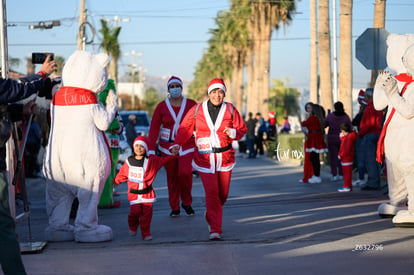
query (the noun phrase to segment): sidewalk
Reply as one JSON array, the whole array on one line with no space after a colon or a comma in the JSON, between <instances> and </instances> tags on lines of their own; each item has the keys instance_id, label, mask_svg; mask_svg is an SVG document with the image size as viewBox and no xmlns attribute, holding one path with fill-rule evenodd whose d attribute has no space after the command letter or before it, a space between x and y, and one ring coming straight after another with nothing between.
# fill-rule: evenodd
<instances>
[{"instance_id":1,"label":"sidewalk","mask_svg":"<svg viewBox=\"0 0 414 275\"><path fill-rule=\"evenodd\" d=\"M224 207L223 228L223 239L219 241L209 241L207 227L202 214L205 208L203 187L199 178L194 178L193 191L193 207L196 212L194 217L181 216L177 218L170 218L164 169L160 171L154 184L158 200L154 205L154 215L151 228L153 241L142 241L139 235L135 237L128 236L127 216L129 211L125 185L121 185L118 190L121 207L117 209L99 209L99 222L112 227L114 235L113 241L102 243L48 243L44 250L35 254L24 254L23 258L28 274L221 274L383 274L410 273L414 264L414 229L393 227L391 220L378 218L377 206L388 199L381 191L360 191L357 187L351 193L340 193L336 191L342 182L331 182L325 166L322 170L323 183L319 184L306 184L297 182L302 176L302 167L295 164L279 162L267 158L249 159L238 157L236 166L233 172L229 198ZM33 241L43 240L43 231L47 224L47 218L44 206L44 183L39 179L27 181L31 213L30 221ZM18 235L23 242L28 240L28 222L24 221L18 224Z\"/></svg>"}]
</instances>

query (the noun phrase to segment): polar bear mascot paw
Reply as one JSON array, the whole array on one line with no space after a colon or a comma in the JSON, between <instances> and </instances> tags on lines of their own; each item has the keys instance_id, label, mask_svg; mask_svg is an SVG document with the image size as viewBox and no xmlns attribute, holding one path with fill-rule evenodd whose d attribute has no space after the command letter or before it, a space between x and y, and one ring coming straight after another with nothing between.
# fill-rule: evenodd
<instances>
[{"instance_id":1,"label":"polar bear mascot paw","mask_svg":"<svg viewBox=\"0 0 414 275\"><path fill-rule=\"evenodd\" d=\"M399 89L398 91L397 81L391 74L390 72L386 71L384 71L379 74L376 80L376 84L381 84L383 87L384 91L388 94L398 93Z\"/></svg>"},{"instance_id":2,"label":"polar bear mascot paw","mask_svg":"<svg viewBox=\"0 0 414 275\"><path fill-rule=\"evenodd\" d=\"M383 203L379 205L378 209L378 213L380 217L385 218L392 218L396 215L398 211L403 210L407 210L407 206L395 206L388 203Z\"/></svg>"},{"instance_id":3,"label":"polar bear mascot paw","mask_svg":"<svg viewBox=\"0 0 414 275\"><path fill-rule=\"evenodd\" d=\"M99 225L93 230L85 230L77 231L75 234L75 241L78 242L97 242L108 241L112 240L113 234L112 235L112 230L109 226L103 225Z\"/></svg>"},{"instance_id":4,"label":"polar bear mascot paw","mask_svg":"<svg viewBox=\"0 0 414 275\"><path fill-rule=\"evenodd\" d=\"M45 232L46 240L51 242L55 242L72 241L75 239L74 232L74 226L69 224L68 224L58 228L50 227L50 226L45 229Z\"/></svg>"},{"instance_id":5,"label":"polar bear mascot paw","mask_svg":"<svg viewBox=\"0 0 414 275\"><path fill-rule=\"evenodd\" d=\"M392 220L393 224L397 227L404 227L413 228L414 226L414 213L409 211L410 210L399 210L397 214Z\"/></svg>"}]
</instances>

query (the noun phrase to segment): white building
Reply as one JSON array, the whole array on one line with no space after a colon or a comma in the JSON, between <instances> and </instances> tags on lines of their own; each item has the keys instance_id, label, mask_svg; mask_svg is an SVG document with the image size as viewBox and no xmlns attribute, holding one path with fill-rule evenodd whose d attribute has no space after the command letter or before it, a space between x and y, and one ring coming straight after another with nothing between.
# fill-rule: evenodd
<instances>
[{"instance_id":1,"label":"white building","mask_svg":"<svg viewBox=\"0 0 414 275\"><path fill-rule=\"evenodd\" d=\"M119 95L124 94L131 96L133 95L137 96L140 100L144 100L145 94L145 88L144 83L121 82L120 82L117 85L117 92Z\"/></svg>"}]
</instances>

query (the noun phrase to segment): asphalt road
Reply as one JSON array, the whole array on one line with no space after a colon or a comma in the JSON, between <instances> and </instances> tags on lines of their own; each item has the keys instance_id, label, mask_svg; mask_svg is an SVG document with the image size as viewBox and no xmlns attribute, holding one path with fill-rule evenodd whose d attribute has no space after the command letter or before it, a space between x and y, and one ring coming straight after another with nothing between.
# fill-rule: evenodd
<instances>
[{"instance_id":1,"label":"asphalt road","mask_svg":"<svg viewBox=\"0 0 414 275\"><path fill-rule=\"evenodd\" d=\"M302 175L302 167L296 163L278 162L268 158L248 159L238 156L232 179L229 198L224 208L223 237L221 241L209 241L207 227L203 217L205 207L203 187L199 178L194 178L193 189L193 207L196 212L194 217L181 216L177 218L170 218L164 168L160 171L154 184L157 196L151 230L153 241L142 241L139 233L136 238L128 235L127 217L129 210L125 185L118 186L120 209L99 209L99 222L112 227L114 235L112 242L96 243L47 243L46 247L36 253L22 254L28 274L213 274L397 274L401 273L410 274L414 268L414 228L395 228L390 219L381 219L377 213L377 206L388 199L384 191L362 191L356 188L351 193L340 193L336 191L343 183L331 182L327 167L323 167L321 184L306 184L298 182ZM22 243L35 243L43 240L43 231L47 224L44 197L44 181L31 179L27 181L31 212L30 220L31 240L27 220L19 223L17 230Z\"/></svg>"}]
</instances>

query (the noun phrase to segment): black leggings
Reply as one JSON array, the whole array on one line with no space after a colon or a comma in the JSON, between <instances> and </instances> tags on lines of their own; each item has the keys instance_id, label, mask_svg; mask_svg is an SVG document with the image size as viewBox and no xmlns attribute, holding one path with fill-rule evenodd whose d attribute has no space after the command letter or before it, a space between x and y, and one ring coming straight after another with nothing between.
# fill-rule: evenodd
<instances>
[{"instance_id":1,"label":"black leggings","mask_svg":"<svg viewBox=\"0 0 414 275\"><path fill-rule=\"evenodd\" d=\"M318 177L320 176L320 163L319 154L315 152L311 152L310 155L310 161L312 164L313 169L314 171L314 175Z\"/></svg>"}]
</instances>

